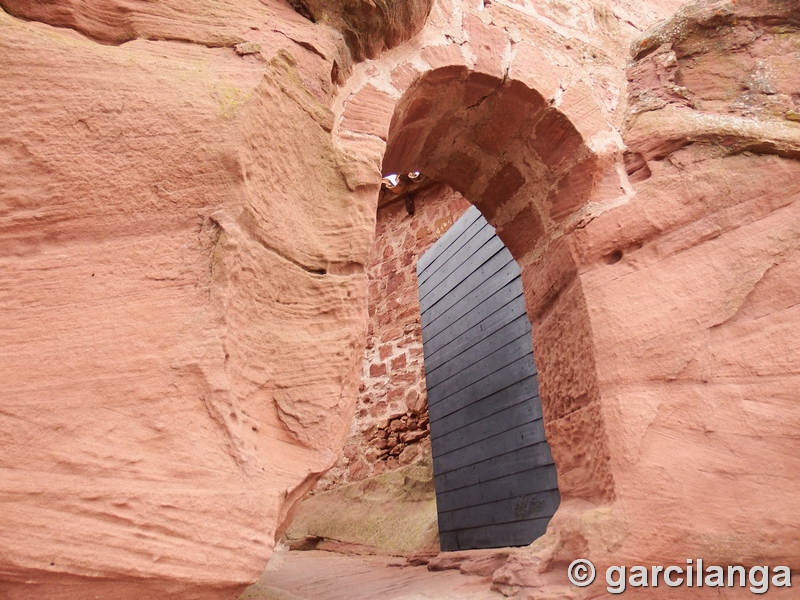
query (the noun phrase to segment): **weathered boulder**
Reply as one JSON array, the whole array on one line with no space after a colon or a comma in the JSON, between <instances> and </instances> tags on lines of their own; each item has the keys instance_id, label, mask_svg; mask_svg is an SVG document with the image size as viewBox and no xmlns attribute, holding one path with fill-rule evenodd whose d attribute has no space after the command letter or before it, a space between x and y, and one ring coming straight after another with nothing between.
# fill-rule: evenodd
<instances>
[{"instance_id":1,"label":"weathered boulder","mask_svg":"<svg viewBox=\"0 0 800 600\"><path fill-rule=\"evenodd\" d=\"M298 547L296 543L310 538L316 540L313 548L368 553L400 555L423 554L436 554L439 550L436 506L431 459L407 466L369 478L315 494L303 501L286 533L286 540L291 548Z\"/></svg>"}]
</instances>

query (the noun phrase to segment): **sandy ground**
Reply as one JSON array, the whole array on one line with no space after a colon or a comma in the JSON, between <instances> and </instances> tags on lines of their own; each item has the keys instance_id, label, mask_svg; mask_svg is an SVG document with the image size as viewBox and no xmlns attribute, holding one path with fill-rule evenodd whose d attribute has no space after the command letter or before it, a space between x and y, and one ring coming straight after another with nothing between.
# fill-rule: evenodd
<instances>
[{"instance_id":1,"label":"sandy ground","mask_svg":"<svg viewBox=\"0 0 800 600\"><path fill-rule=\"evenodd\" d=\"M456 571L429 572L425 566L406 566L404 559L392 557L344 555L320 551L277 551L273 556L261 579L241 596L240 600L419 600L425 599L452 600L499 600L505 597L490 590L490 578L464 575Z\"/></svg>"}]
</instances>

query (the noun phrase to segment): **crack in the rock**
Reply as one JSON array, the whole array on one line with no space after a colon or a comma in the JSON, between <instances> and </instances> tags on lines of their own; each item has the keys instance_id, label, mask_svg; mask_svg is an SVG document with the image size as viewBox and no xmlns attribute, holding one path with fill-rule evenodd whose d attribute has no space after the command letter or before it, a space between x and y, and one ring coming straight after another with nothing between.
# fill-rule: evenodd
<instances>
[{"instance_id":1,"label":"crack in the rock","mask_svg":"<svg viewBox=\"0 0 800 600\"><path fill-rule=\"evenodd\" d=\"M327 275L327 269L323 268L316 268L303 264L303 263L278 249L270 245L260 237L245 229L250 237L266 250L301 269L307 273L318 276L323 276Z\"/></svg>"},{"instance_id":2,"label":"crack in the rock","mask_svg":"<svg viewBox=\"0 0 800 600\"><path fill-rule=\"evenodd\" d=\"M742 299L738 302L734 312L724 319L708 327L709 330L716 330L726 325L735 321L749 301L757 291L764 278L768 276L773 270L783 265L788 260L786 256L781 256L780 259L774 261L762 272L756 281L749 285L749 289Z\"/></svg>"},{"instance_id":3,"label":"crack in the rock","mask_svg":"<svg viewBox=\"0 0 800 600\"><path fill-rule=\"evenodd\" d=\"M329 57L327 57L314 46L311 43L298 40L293 38L286 33L277 29L272 29L272 31L281 35L287 38L292 42L322 58L322 59L327 61Z\"/></svg>"},{"instance_id":4,"label":"crack in the rock","mask_svg":"<svg viewBox=\"0 0 800 600\"><path fill-rule=\"evenodd\" d=\"M486 99L495 94L497 94L504 85L506 80L505 76L498 86L488 93L477 100L473 105L467 106L466 110L470 110L476 108L482 104Z\"/></svg>"},{"instance_id":5,"label":"crack in the rock","mask_svg":"<svg viewBox=\"0 0 800 600\"><path fill-rule=\"evenodd\" d=\"M327 274L327 269L323 268L319 268L319 265L314 267L306 265L294 258L272 246L255 233L248 227L234 221L224 215L216 214L210 214L207 218L222 231L228 233L231 228L239 230L241 234L254 241L266 250L308 273L319 276ZM215 249L219 239L218 234L214 243Z\"/></svg>"},{"instance_id":6,"label":"crack in the rock","mask_svg":"<svg viewBox=\"0 0 800 600\"><path fill-rule=\"evenodd\" d=\"M510 70L510 63L506 68L502 78L497 86L491 91L477 100L474 104L466 107L466 110L470 110L479 106L488 98L493 95L498 94L505 85L508 79Z\"/></svg>"}]
</instances>

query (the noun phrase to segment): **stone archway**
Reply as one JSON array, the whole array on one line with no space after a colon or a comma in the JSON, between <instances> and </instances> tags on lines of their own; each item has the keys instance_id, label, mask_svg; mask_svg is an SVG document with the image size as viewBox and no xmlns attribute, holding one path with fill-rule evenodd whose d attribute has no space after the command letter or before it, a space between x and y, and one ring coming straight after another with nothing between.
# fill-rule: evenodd
<instances>
[{"instance_id":1,"label":"stone archway","mask_svg":"<svg viewBox=\"0 0 800 600\"><path fill-rule=\"evenodd\" d=\"M456 44L422 52L429 68L420 69L419 56L393 66L394 84L404 90L400 93L376 88L369 79L347 96L334 132L346 152L361 166L352 171L351 188L366 202L375 202L381 174L417 170L456 189L481 210L521 266L528 315L532 323L547 431L558 470L563 503L550 525L549 547L560 546L561 530L582 530L582 514L613 502L615 491L595 365L592 327L579 276L578 252L572 248L572 234L601 212L625 199L628 188L618 138L602 107L581 83L563 91L547 73L548 65L541 64L533 71L513 62L503 66L495 53L482 54L484 47L474 46L478 59L467 60ZM539 569L547 572L580 550L570 543L564 552L551 552ZM584 549L601 541L582 531L576 536Z\"/></svg>"},{"instance_id":2,"label":"stone archway","mask_svg":"<svg viewBox=\"0 0 800 600\"><path fill-rule=\"evenodd\" d=\"M563 250L563 223L586 203L598 174L598 159L566 116L549 105L541 94L518 81L497 79L456 65L432 71L419 79L398 104L391 124L383 167L385 173L417 170L456 189L480 209L522 267L528 313L533 325L546 422L565 497L600 503L613 498L613 482L608 470L602 419L595 402L598 398L589 319L582 300L575 264ZM583 432L577 441L571 431Z\"/></svg>"},{"instance_id":3,"label":"stone archway","mask_svg":"<svg viewBox=\"0 0 800 600\"><path fill-rule=\"evenodd\" d=\"M710 93L691 71L692 61L710 52L706 39L732 35L727 28L709 29L703 24L721 17L710 8L696 7L644 38L630 71L632 106L625 123L580 83L563 88L546 56L522 63L523 52L489 52L503 45L502 33L465 15L465 28L475 27L493 43L422 44L382 69L392 84L356 80L343 99L335 132L348 155L361 159L350 183L365 202L374 202L381 170L419 169L461 190L487 216L520 263L537 356L541 356L543 404L564 500L544 540L494 574L494 582L504 589L562 585L571 559L591 557L600 571L608 565L681 563L688 557L712 557L720 564L795 564L795 543L779 498L738 505L738 473L760 489L790 489L780 469L794 461L769 466L768 456L786 456L785 419L794 424L796 415L770 405L792 397L797 357L778 355L782 348L796 347L790 328L765 329L765 323L783 323L785 307L768 306L759 289L794 290L780 276L766 277L773 267L787 273L797 265L785 226L795 222L797 183L792 110L759 126L686 103L674 107L663 77L688 82L694 99ZM552 146L545 157L537 151L535 129L551 123L551 140L560 125L563 136L577 131L576 144ZM731 24L759 13L750 5L724 13ZM545 338L557 342L551 349L540 347ZM764 302L758 313L747 307ZM664 106L647 104L657 96Z\"/></svg>"}]
</instances>

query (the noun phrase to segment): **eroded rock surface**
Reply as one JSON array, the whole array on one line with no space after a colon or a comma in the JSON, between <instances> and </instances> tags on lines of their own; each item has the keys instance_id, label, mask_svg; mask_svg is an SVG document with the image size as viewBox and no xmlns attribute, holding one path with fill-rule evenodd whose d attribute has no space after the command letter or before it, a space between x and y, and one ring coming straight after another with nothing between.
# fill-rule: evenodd
<instances>
[{"instance_id":1,"label":"eroded rock surface","mask_svg":"<svg viewBox=\"0 0 800 600\"><path fill-rule=\"evenodd\" d=\"M402 556L417 554L433 555L439 552L437 517L432 464L430 458L415 464L395 469L389 472L312 495L302 502L284 538L290 548L316 549L367 554L384 554Z\"/></svg>"},{"instance_id":2,"label":"eroded rock surface","mask_svg":"<svg viewBox=\"0 0 800 600\"><path fill-rule=\"evenodd\" d=\"M94 1L78 0L30 2L26 0L1 0L0 6L10 14L26 19L74 29L104 44L119 44L136 39L181 40L211 47L230 46L251 39L253 32L277 30L297 43L324 55L324 51L307 38L308 27L296 26L286 32L286 21L294 20L283 9L288 5L306 19L332 27L341 33L356 60L377 57L383 50L395 47L422 29L434 0L360 0L345 2L338 0L266 0L223 1L205 0L170 0L154 3L133 3L128 0L106 0ZM343 66L339 62L333 71L337 71Z\"/></svg>"},{"instance_id":3,"label":"eroded rock surface","mask_svg":"<svg viewBox=\"0 0 800 600\"><path fill-rule=\"evenodd\" d=\"M0 596L7 598L229 598L260 575L288 508L335 460L349 424L365 327L365 263L374 225L374 209L349 188L344 158L331 141L331 69L350 60L337 32L306 20L284 5L217 5L216 12L173 12L167 4L142 5L160 15L102 10L102 5L23 5L29 9L69 11L89 36L0 13L0 104L0 196L2 399L0 470ZM228 45L241 39L251 45L215 48L217 34ZM130 36L116 17L138 25ZM224 23L238 31L229 40Z\"/></svg>"},{"instance_id":4,"label":"eroded rock surface","mask_svg":"<svg viewBox=\"0 0 800 600\"><path fill-rule=\"evenodd\" d=\"M382 51L399 45L421 30L435 0L353 0L346 2L335 0L289 0L298 12L317 22L328 24L342 32L356 59L377 58Z\"/></svg>"},{"instance_id":5,"label":"eroded rock surface","mask_svg":"<svg viewBox=\"0 0 800 600\"><path fill-rule=\"evenodd\" d=\"M296 502L337 459L350 425L367 325L365 271L373 236L381 168L425 167L483 209L521 264L540 368L548 437L557 463L564 501L545 539L512 554L493 580L504 593L535 597L580 597L565 581L565 566L580 556L606 564L670 564L698 557L721 564L798 564L796 516L798 322L798 35L796 2L774 0L698 3L635 43L629 70L629 40L679 7L682 1L436 2L422 31L426 4L360 3L357 8L304 4L317 24L281 2L33 3L2 0L0 16L0 208L0 429L0 595L12 599L230 598L258 577ZM408 42L368 63L352 63L404 40Z\"/></svg>"},{"instance_id":6,"label":"eroded rock surface","mask_svg":"<svg viewBox=\"0 0 800 600\"><path fill-rule=\"evenodd\" d=\"M800 414L794 400L798 369L797 308L800 295L797 288L800 164L795 158L800 127L794 120L800 89L796 2L695 3L633 45L635 59L629 70L631 96L625 128L626 165L634 193L628 202L581 225L570 238L571 253L578 258L581 282L591 316L598 382L615 501L568 515L568 510L556 515L549 534L512 558L494 577L497 588L531 598L548 597L538 589L586 598L567 584L558 592L558 575L574 557L592 556L600 574L611 564L685 564L687 558L702 557L707 564L784 565L797 570L800 553L789 516L798 512L793 473L800 467L795 452ZM718 591L708 589L649 591L650 597L713 598ZM770 593L781 599L794 597L790 588L771 588ZM726 590L732 598L746 597L748 590Z\"/></svg>"}]
</instances>

